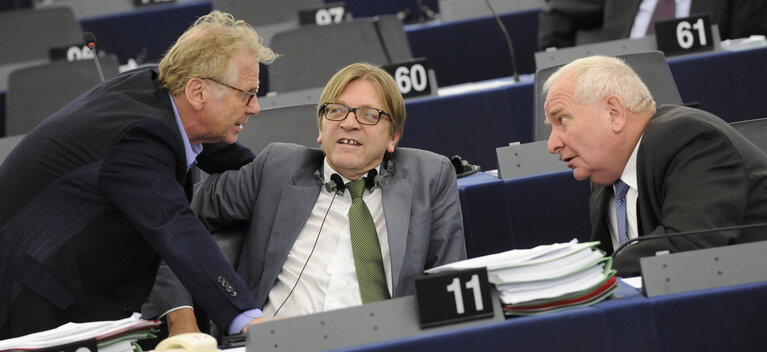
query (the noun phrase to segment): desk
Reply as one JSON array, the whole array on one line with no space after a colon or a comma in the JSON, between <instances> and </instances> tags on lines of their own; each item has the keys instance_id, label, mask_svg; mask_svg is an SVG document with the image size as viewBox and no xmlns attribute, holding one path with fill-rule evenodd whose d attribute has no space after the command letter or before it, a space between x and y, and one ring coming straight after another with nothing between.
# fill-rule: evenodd
<instances>
[{"instance_id":1,"label":"desk","mask_svg":"<svg viewBox=\"0 0 767 352\"><path fill-rule=\"evenodd\" d=\"M354 18L367 17L372 17L377 15L390 14L395 14L405 10L409 11L409 15L406 21L412 22L418 20L418 0L389 0L385 1L377 0L345 0L345 6L347 11L352 13ZM421 0L422 5L427 7L435 12L439 12L438 0ZM337 2L337 0L324 0L325 3L330 3Z\"/></svg>"},{"instance_id":2,"label":"desk","mask_svg":"<svg viewBox=\"0 0 767 352\"><path fill-rule=\"evenodd\" d=\"M147 61L157 61L178 37L199 17L206 14L212 10L212 4L210 0L197 1L145 7L129 12L86 18L79 21L84 31L93 32L98 37L100 49L118 56L121 64L125 64L129 58L143 57ZM355 18L364 17L370 17L381 14L394 14L407 8L414 14L417 6L416 0L381 1L375 0L347 0L345 5ZM437 9L437 0L424 0L423 4L433 9ZM325 0L325 2L335 2L335 0Z\"/></svg>"},{"instance_id":3,"label":"desk","mask_svg":"<svg viewBox=\"0 0 767 352\"><path fill-rule=\"evenodd\" d=\"M508 76L512 75L510 56L505 39L495 19L489 16L481 18L443 23L431 23L420 25L409 25L405 28L413 57L427 57L430 67L435 70L438 86L446 86ZM513 45L519 73L535 73L534 54L537 48L538 9L500 14L501 19L507 28Z\"/></svg>"},{"instance_id":4,"label":"desk","mask_svg":"<svg viewBox=\"0 0 767 352\"><path fill-rule=\"evenodd\" d=\"M403 134L399 145L424 149L448 156L459 155L473 164L480 165L484 170L495 169L497 165L495 149L515 141L526 142L532 141L532 104L533 100L532 77L526 77L525 81L514 84L476 90L472 92L447 96L440 96L406 101L407 117Z\"/></svg>"},{"instance_id":5,"label":"desk","mask_svg":"<svg viewBox=\"0 0 767 352\"><path fill-rule=\"evenodd\" d=\"M692 351L767 351L767 341L764 337L764 330L767 323L767 282L756 283L649 298L644 297L631 287L621 283L615 298L591 306L526 317L516 317L500 322L477 327L437 334L431 334L344 349L342 351L436 351L440 352L463 351L671 351L679 352Z\"/></svg>"},{"instance_id":6,"label":"desk","mask_svg":"<svg viewBox=\"0 0 767 352\"><path fill-rule=\"evenodd\" d=\"M514 249L531 248L541 244L565 242L577 237L580 241L588 241L591 231L589 217L588 203L590 192L589 183L575 180L570 169L539 175L505 180L501 180L482 172L458 180L459 194L464 224L464 231L468 257L474 257Z\"/></svg>"},{"instance_id":7,"label":"desk","mask_svg":"<svg viewBox=\"0 0 767 352\"><path fill-rule=\"evenodd\" d=\"M733 122L767 117L767 106L764 102L767 90L767 47L763 47L744 51L707 53L689 57L666 59L684 103L699 102L700 108L716 115L728 122Z\"/></svg>"},{"instance_id":8,"label":"desk","mask_svg":"<svg viewBox=\"0 0 767 352\"><path fill-rule=\"evenodd\" d=\"M400 145L431 150L449 157L456 154L486 170L497 168L495 148L516 141L524 143L533 141L533 81L528 78L517 84L484 89L459 95L424 98L407 102L408 119ZM714 113L729 122L767 117L767 104L762 103L767 87L767 51L766 47L736 52L707 53L690 57L667 59L684 102L698 101L703 109ZM209 0L165 6L153 6L131 13L132 25L115 17L115 25L101 17L83 20L83 29L95 31L102 47L119 46L127 57L135 56L136 46L166 40L174 40L178 34L169 35L165 32L152 32L169 26L178 29L179 25L170 26L170 22L183 22L182 31L194 17L209 12ZM447 73L457 75L453 80L458 81L471 78L464 71L473 68L487 71L483 75L501 72L505 64L497 63L463 61L459 59L475 56L488 56L487 51L474 47L476 40L463 41L464 46L453 48L459 52L448 52L444 45L451 40L458 46L457 37L448 36L435 39L430 35L452 35L460 29L456 25L470 21L459 21L438 26L428 25L419 30L407 30L413 50L422 42L435 41L427 50L437 50L444 65L449 66ZM101 34L101 30L122 28L135 28L143 34ZM0 132L4 132L5 108L0 110ZM149 51L158 54L170 44L166 43ZM4 93L0 91L0 107L4 106ZM162 14L167 15L167 19L155 20ZM521 16L516 12L505 16ZM178 12L171 15L170 8Z\"/></svg>"},{"instance_id":9,"label":"desk","mask_svg":"<svg viewBox=\"0 0 767 352\"><path fill-rule=\"evenodd\" d=\"M140 8L130 12L91 17L79 21L84 32L91 32L96 35L99 49L111 54L117 55L120 64L126 64L128 59L134 58L141 62L154 62L159 61L163 54L175 41L197 18L211 12L211 4L210 0L178 3L163 5L157 5Z\"/></svg>"},{"instance_id":10,"label":"desk","mask_svg":"<svg viewBox=\"0 0 767 352\"><path fill-rule=\"evenodd\" d=\"M436 71L438 83L443 86L507 76L511 75L510 57L503 36L494 19L489 17L445 23L414 24L406 26L406 33L414 57L428 56L430 64ZM210 0L144 7L130 12L86 18L79 21L84 31L93 32L97 37L100 49L117 56L122 65L129 59L138 57L147 62L158 61L164 52L197 18L211 11L212 7ZM509 30L514 47L520 73L534 73L534 53L536 49L538 9L500 15ZM345 2L347 7L356 17L368 17L376 14L395 13L403 8L415 8L415 0L386 1L368 0L353 0ZM432 6L436 7L436 1L432 1ZM428 7L430 1L423 2Z\"/></svg>"},{"instance_id":11,"label":"desk","mask_svg":"<svg viewBox=\"0 0 767 352\"><path fill-rule=\"evenodd\" d=\"M454 96L439 97L407 102L408 119L400 145L427 149L448 156L457 154L486 170L497 168L495 148L516 141L524 143L533 141L534 91L532 80L523 76L520 82L514 85L483 89ZM668 63L684 102L699 102L701 108L715 114L728 122L767 117L767 104L763 103L767 82L767 47L735 52L717 52L682 58L669 58Z\"/></svg>"},{"instance_id":12,"label":"desk","mask_svg":"<svg viewBox=\"0 0 767 352\"><path fill-rule=\"evenodd\" d=\"M507 76L511 75L510 57L503 36L494 19L488 16L483 18L445 23L414 24L406 26L406 33L414 57L428 57L430 64L436 71L438 83L443 86ZM87 18L80 21L83 30L96 33L101 50L117 55L121 64L125 64L128 59L139 57L148 62L159 60L163 53L196 18L207 13L212 9L210 0L146 7L131 12ZM534 58L537 42L538 9L500 15L509 30L514 47L520 73L533 73L535 69ZM403 8L415 8L415 1L402 0L391 2L368 0L347 1L346 7L357 17L368 17L376 14L395 13Z\"/></svg>"}]
</instances>

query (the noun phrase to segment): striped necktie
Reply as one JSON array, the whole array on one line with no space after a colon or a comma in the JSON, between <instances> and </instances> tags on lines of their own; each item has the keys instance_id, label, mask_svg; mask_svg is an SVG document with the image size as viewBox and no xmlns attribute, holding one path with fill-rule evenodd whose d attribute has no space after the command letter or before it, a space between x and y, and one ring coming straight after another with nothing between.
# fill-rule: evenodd
<instances>
[{"instance_id":1,"label":"striped necktie","mask_svg":"<svg viewBox=\"0 0 767 352\"><path fill-rule=\"evenodd\" d=\"M620 179L614 184L615 188L616 219L618 232L619 244L620 245L628 241L627 228L627 207L626 196L629 186Z\"/></svg>"},{"instance_id":2,"label":"striped necktie","mask_svg":"<svg viewBox=\"0 0 767 352\"><path fill-rule=\"evenodd\" d=\"M370 212L362 198L365 187L365 178L361 178L346 185L352 197L352 204L348 213L353 254L362 302L367 303L378 301L390 298L382 261L380 246L375 226Z\"/></svg>"},{"instance_id":3,"label":"striped necktie","mask_svg":"<svg viewBox=\"0 0 767 352\"><path fill-rule=\"evenodd\" d=\"M654 22L661 21L675 18L675 0L658 0L654 10L647 30L646 35L651 35L655 33Z\"/></svg>"}]
</instances>

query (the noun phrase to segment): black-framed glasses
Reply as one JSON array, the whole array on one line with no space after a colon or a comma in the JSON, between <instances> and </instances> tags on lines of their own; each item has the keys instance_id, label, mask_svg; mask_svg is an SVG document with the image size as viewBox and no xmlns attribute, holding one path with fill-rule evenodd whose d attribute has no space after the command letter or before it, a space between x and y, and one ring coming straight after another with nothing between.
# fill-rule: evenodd
<instances>
[{"instance_id":1,"label":"black-framed glasses","mask_svg":"<svg viewBox=\"0 0 767 352\"><path fill-rule=\"evenodd\" d=\"M352 108L342 104L336 103L322 103L323 115L326 119L333 121L342 121L348 116L349 112L353 112L356 119L360 124L367 125L376 125L379 121L381 116L387 116L391 121L391 115L388 113L382 110L370 107L358 107Z\"/></svg>"},{"instance_id":2,"label":"black-framed glasses","mask_svg":"<svg viewBox=\"0 0 767 352\"><path fill-rule=\"evenodd\" d=\"M246 104L246 106L250 105L251 102L254 97L256 97L257 93L255 92L249 92L227 84L219 81L216 79L209 77L202 77L202 79L207 80L209 80L213 82L221 85L235 90L248 96Z\"/></svg>"}]
</instances>

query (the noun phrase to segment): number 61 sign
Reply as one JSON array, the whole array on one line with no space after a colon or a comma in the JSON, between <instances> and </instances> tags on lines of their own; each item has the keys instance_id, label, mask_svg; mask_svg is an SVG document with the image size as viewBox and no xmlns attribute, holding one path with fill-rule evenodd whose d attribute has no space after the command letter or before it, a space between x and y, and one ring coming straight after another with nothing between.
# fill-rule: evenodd
<instances>
[{"instance_id":1,"label":"number 61 sign","mask_svg":"<svg viewBox=\"0 0 767 352\"><path fill-rule=\"evenodd\" d=\"M712 36L710 20L708 15L701 15L664 21L655 23L656 39L658 49L664 52L668 56L679 54L710 50L714 48Z\"/></svg>"},{"instance_id":2,"label":"number 61 sign","mask_svg":"<svg viewBox=\"0 0 767 352\"><path fill-rule=\"evenodd\" d=\"M422 328L493 316L494 310L486 268L478 268L442 273L420 277L415 279L415 296L418 307L419 322Z\"/></svg>"}]
</instances>

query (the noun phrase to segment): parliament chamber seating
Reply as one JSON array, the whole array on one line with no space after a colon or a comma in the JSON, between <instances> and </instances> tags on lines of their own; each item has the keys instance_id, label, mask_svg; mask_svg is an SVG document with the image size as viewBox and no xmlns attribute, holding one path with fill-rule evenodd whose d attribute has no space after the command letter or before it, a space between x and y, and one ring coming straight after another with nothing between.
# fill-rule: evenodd
<instances>
[{"instance_id":1,"label":"parliament chamber seating","mask_svg":"<svg viewBox=\"0 0 767 352\"><path fill-rule=\"evenodd\" d=\"M539 7L504 13L498 5L499 16L509 30L517 59L517 71L522 74L520 82L511 82L512 69L508 52L496 21L490 15L463 19L424 21L422 16L416 16L419 4L439 12L438 0L396 0L384 2L371 0L348 0L345 5L356 21L371 22L374 15L400 15L397 24L391 27L400 34L382 36L386 41L395 40L397 48L368 59L380 64L395 61L399 58L426 57L440 84L440 93L435 96L411 99L406 102L408 118L400 146L428 149L447 156L458 155L485 170L495 169L497 165L496 148L514 142L529 143L542 138L536 136L541 117L536 112L535 54ZM716 114L729 122L748 120L767 116L767 106L760 103L767 79L767 67L761 63L767 61L767 47L735 52L710 52L688 57L666 58L668 69L678 90L679 101L698 103L701 108ZM117 56L119 64L124 65L131 59L140 64L157 61L170 44L198 17L215 8L226 9L223 0L178 1L171 5L155 6L77 19L82 29L97 34L100 49ZM280 69L280 61L288 62L302 55L315 60L316 54L298 53L297 48L308 43L300 42L276 51L284 56L271 67L262 67L262 95L267 91L288 91L297 87L269 81L294 69ZM245 132L258 132L257 123L270 124L270 107L263 104L263 116L255 116ZM303 86L315 86L314 95L334 71L329 70ZM313 108L316 101L303 101L306 111L311 130L316 129ZM266 142L264 136L244 136L258 151ZM347 41L343 50L347 53L367 43ZM4 113L9 92L0 93L0 114ZM511 246L530 245L535 242L523 240L513 241L501 239ZM302 137L308 144L315 143L315 132L308 132ZM568 186L577 192L582 192L584 185L574 182ZM82 40L79 28L75 35L65 43ZM512 181L482 178L490 184L503 183ZM475 253L486 253L489 249L479 244ZM304 64L301 74L307 74L311 65ZM661 95L676 102L677 94ZM516 190L507 192L511 199L515 198ZM568 235L582 236L585 231L578 231ZM456 87L466 88L464 92L454 93ZM346 64L339 61L334 69ZM260 97L265 103L271 98ZM532 182L538 174L525 182Z\"/></svg>"},{"instance_id":2,"label":"parliament chamber seating","mask_svg":"<svg viewBox=\"0 0 767 352\"><path fill-rule=\"evenodd\" d=\"M101 82L94 60L93 59L73 61L60 60L28 67L11 72L8 85L9 89L7 94L6 135L26 134L47 117L54 113L78 96ZM117 59L113 55L100 58L100 64L105 79L109 79L118 73Z\"/></svg>"},{"instance_id":3,"label":"parliament chamber seating","mask_svg":"<svg viewBox=\"0 0 767 352\"><path fill-rule=\"evenodd\" d=\"M267 13L237 6L257 5L258 1L202 0L132 9L86 13L51 7L37 10L64 16L33 25L28 10L0 11L0 163L23 137L23 129L11 128L19 116L44 116L50 112L33 113L34 103L16 104L15 94L22 94L32 101L55 100L45 89L58 84L53 76L33 82L34 93L6 90L6 77L21 67L48 63L48 48L82 43L82 30L96 33L100 49L117 57L117 64L157 62L177 37L200 16L215 8L235 13L260 30L282 58L269 67L262 67L262 92L286 92L320 88L337 69L353 61L366 60L380 65L408 58L426 57L440 85L439 95L407 100L407 120L400 146L427 149L449 157L457 154L486 171L498 167L495 149L513 142L528 143L545 140L548 132L542 124L540 85L551 69L538 70L535 59L539 7L506 12L498 5L500 19L509 28L521 81L510 82L514 70L501 32L492 16L442 13L442 20L423 21L422 5L439 12L442 3L462 6L471 3L476 13L484 0L346 0L346 7L356 21L338 26L356 37L342 37L330 27L299 27L290 12L273 16L274 22L254 16ZM537 316L516 318L450 333L435 334L351 348L346 351L465 351L484 345L487 349L625 351L666 350L673 351L764 350L767 344L760 334L765 323L767 284L759 283L648 299L623 283L613 299L594 305ZM502 180L485 171L458 180L468 255L472 257L508 250L590 237L588 206L589 183L576 181L568 169ZM650 53L658 79L649 78L654 96L662 103L692 103L723 118L767 152L767 111L764 96L767 86L767 47L732 52L710 52L688 57L661 58ZM238 139L257 153L271 141L286 141L316 147L316 100L298 104L264 107L259 115L251 118ZM263 1L276 11L295 6L314 5L322 0ZM91 86L96 71L92 61L77 62ZM356 51L374 54L345 61L329 55L336 51L347 55ZM375 15L387 22L377 22L383 32L384 47L372 28ZM89 0L50 0L59 3L84 3ZM46 47L28 51L27 44L42 44ZM357 28L355 22L367 25L366 30ZM454 87L467 88L456 94Z\"/></svg>"}]
</instances>

